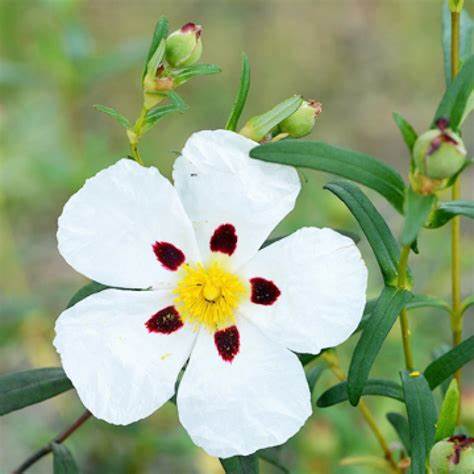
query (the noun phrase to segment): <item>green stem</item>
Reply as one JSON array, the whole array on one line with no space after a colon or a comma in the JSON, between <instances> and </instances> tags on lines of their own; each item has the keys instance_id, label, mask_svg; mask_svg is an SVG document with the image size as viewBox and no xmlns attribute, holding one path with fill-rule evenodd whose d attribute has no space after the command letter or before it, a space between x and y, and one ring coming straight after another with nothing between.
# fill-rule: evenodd
<instances>
[{"instance_id":1,"label":"green stem","mask_svg":"<svg viewBox=\"0 0 474 474\"><path fill-rule=\"evenodd\" d=\"M399 474L400 470L392 455L390 448L382 432L377 423L375 418L366 404L362 399L357 406L362 416L376 438L385 455L385 458L390 465L392 471ZM339 381L343 382L347 380L347 376L346 375L340 366L338 356L335 350L326 351L321 354L321 358L325 360L330 369Z\"/></svg>"},{"instance_id":2,"label":"green stem","mask_svg":"<svg viewBox=\"0 0 474 474\"><path fill-rule=\"evenodd\" d=\"M457 346L462 341L462 324L461 301L461 279L460 256L460 217L457 216L452 219L451 228L451 261L452 301L451 324L453 342L453 346ZM451 12L451 77L453 81L459 70L459 54L460 32L460 12ZM460 185L460 178L458 177L452 187L452 199L456 200L460 199L461 192ZM460 369L454 374L460 388L461 386L461 371ZM461 404L458 411L461 412Z\"/></svg>"},{"instance_id":3,"label":"green stem","mask_svg":"<svg viewBox=\"0 0 474 474\"><path fill-rule=\"evenodd\" d=\"M144 164L140 156L138 148L139 141L143 133L143 128L145 124L146 115L149 110L143 105L141 112L132 130L127 133L130 145L132 155L136 162L142 165Z\"/></svg>"},{"instance_id":4,"label":"green stem","mask_svg":"<svg viewBox=\"0 0 474 474\"><path fill-rule=\"evenodd\" d=\"M406 369L411 372L414 367L414 362L410 339L411 335L409 327L408 312L404 307L399 314L402 338ZM399 271L397 286L402 289L407 289L407 279L408 261L410 250L410 246L403 246L400 254Z\"/></svg>"}]
</instances>

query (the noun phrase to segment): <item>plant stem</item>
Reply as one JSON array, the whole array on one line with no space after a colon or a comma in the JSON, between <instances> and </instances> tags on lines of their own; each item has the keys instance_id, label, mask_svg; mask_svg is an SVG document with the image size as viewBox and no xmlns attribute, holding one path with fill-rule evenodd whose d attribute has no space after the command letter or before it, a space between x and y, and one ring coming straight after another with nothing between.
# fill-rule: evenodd
<instances>
[{"instance_id":1,"label":"plant stem","mask_svg":"<svg viewBox=\"0 0 474 474\"><path fill-rule=\"evenodd\" d=\"M143 104L141 112L132 130L127 132L130 144L132 155L136 162L142 165L144 164L140 156L138 148L138 144L142 134L143 134L143 127L145 123L145 120L148 110Z\"/></svg>"},{"instance_id":2,"label":"plant stem","mask_svg":"<svg viewBox=\"0 0 474 474\"><path fill-rule=\"evenodd\" d=\"M40 459L51 452L53 443L61 443L65 440L86 422L92 415L87 409L78 419L65 430L54 438L53 440L44 446L34 453L29 457L17 468L11 474L19 474L25 471Z\"/></svg>"},{"instance_id":3,"label":"plant stem","mask_svg":"<svg viewBox=\"0 0 474 474\"><path fill-rule=\"evenodd\" d=\"M404 354L406 369L411 372L414 367L414 362L410 339L411 335L409 327L408 312L404 307L399 314ZM410 250L410 246L403 246L401 250L398 272L399 271L397 286L402 289L407 289L407 277L408 261Z\"/></svg>"},{"instance_id":4,"label":"plant stem","mask_svg":"<svg viewBox=\"0 0 474 474\"><path fill-rule=\"evenodd\" d=\"M385 458L390 465L394 472L401 472L393 458L392 453L384 436L377 424L375 419L365 402L361 400L358 405L359 411L376 438L385 455ZM321 356L328 364L330 369L339 381L343 382L347 380L347 376L341 368L339 364L339 359L335 350L322 352Z\"/></svg>"},{"instance_id":5,"label":"plant stem","mask_svg":"<svg viewBox=\"0 0 474 474\"><path fill-rule=\"evenodd\" d=\"M457 346L461 342L462 336L461 294L461 279L460 256L460 217L457 216L452 219L451 228L451 268L452 290L452 301L451 324L453 339L453 346ZM453 81L459 70L459 53L460 31L460 12L451 12L451 77ZM460 177L458 177L452 187L452 199L456 200L460 199ZM459 369L455 374L459 387L461 382L461 370Z\"/></svg>"}]
</instances>

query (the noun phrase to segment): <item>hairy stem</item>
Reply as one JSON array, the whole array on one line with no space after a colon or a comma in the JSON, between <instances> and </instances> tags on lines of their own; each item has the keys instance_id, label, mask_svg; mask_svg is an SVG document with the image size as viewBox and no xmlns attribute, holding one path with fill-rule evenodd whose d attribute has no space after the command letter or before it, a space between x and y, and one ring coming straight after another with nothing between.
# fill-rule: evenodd
<instances>
[{"instance_id":1,"label":"hairy stem","mask_svg":"<svg viewBox=\"0 0 474 474\"><path fill-rule=\"evenodd\" d=\"M29 457L17 468L11 474L19 474L24 472L35 463L43 457L51 452L53 443L61 443L65 440L86 422L92 415L87 409L80 417L65 430L61 433L56 436L53 440L44 446L34 453Z\"/></svg>"},{"instance_id":2,"label":"hairy stem","mask_svg":"<svg viewBox=\"0 0 474 474\"><path fill-rule=\"evenodd\" d=\"M405 307L400 311L400 322L404 354L406 369L411 372L414 367L414 362L410 339L411 339L411 333L409 327L408 313ZM402 289L407 289L407 279L408 261L410 250L410 246L403 246L400 254L399 271L397 286Z\"/></svg>"},{"instance_id":3,"label":"hairy stem","mask_svg":"<svg viewBox=\"0 0 474 474\"><path fill-rule=\"evenodd\" d=\"M460 226L461 222L459 216L455 216L452 220L451 227L451 279L452 301L451 324L453 342L453 346L457 346L462 341L462 325L461 302L461 279L460 256ZM451 12L451 75L452 81L458 73L459 69L460 17L460 12ZM452 199L456 200L460 199L461 192L460 185L460 177L458 177L452 187ZM454 374L460 388L461 386L461 368ZM458 414L461 410L461 405L459 405Z\"/></svg>"},{"instance_id":4,"label":"hairy stem","mask_svg":"<svg viewBox=\"0 0 474 474\"><path fill-rule=\"evenodd\" d=\"M400 470L392 455L392 453L386 440L369 408L363 400L361 400L358 405L359 411L376 438L385 455L385 458L390 465L393 471L398 473ZM327 362L329 367L338 380L342 382L346 381L347 377L339 364L339 360L336 352L333 350L322 353L321 357Z\"/></svg>"}]
</instances>

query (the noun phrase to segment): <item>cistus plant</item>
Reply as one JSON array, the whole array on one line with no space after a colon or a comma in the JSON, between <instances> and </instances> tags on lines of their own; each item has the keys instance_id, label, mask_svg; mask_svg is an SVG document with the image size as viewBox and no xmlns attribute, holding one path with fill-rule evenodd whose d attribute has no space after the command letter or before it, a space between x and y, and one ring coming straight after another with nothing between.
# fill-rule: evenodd
<instances>
[{"instance_id":1,"label":"cistus plant","mask_svg":"<svg viewBox=\"0 0 474 474\"><path fill-rule=\"evenodd\" d=\"M172 184L140 155L140 138L170 113L185 112L188 106L175 90L193 77L220 72L216 65L200 64L203 27L191 21L170 35L166 18L158 20L141 77L143 103L137 119L132 122L111 106L95 105L124 127L131 153L89 179L67 202L58 221L58 250L70 266L92 280L75 294L56 322L54 344L61 358L62 368L44 368L0 376L0 414L4 415L74 388L87 410L64 431L24 461L14 472L22 473L45 455L52 453L55 473L76 473L79 469L65 443L92 416L120 426L143 419L169 401L176 404L180 421L196 445L219 459L226 474L258 474L260 458L289 473L280 456L281 448L314 412L348 401L359 410L381 447L381 456L346 459L342 462L397 473L473 472L472 439L462 426L461 368L474 358L474 336L463 338L463 316L474 301L474 296L460 299L460 217L474 218L474 202L460 200L461 175L471 162L462 138L462 124L474 105L474 57L470 48L474 24L462 7L462 1L450 0L444 7L446 89L430 125L420 136L400 113L393 116L408 150L406 178L374 157L318 141L299 140L310 133L323 109L319 101L295 95L239 125L250 87L250 64L243 54L239 89L223 130L203 130L192 134L174 163ZM345 204L365 235L382 274L383 286L377 299L366 301L367 270L354 237L326 228L305 227L278 239L267 239L272 230L293 208L301 186L296 168L309 168L345 178L331 181L324 187ZM419 253L418 236L422 230L435 230L447 224L452 226L452 303L435 296L418 293L409 262L412 253ZM413 357L412 345L417 336L410 331L410 312L420 307L438 307L450 317L453 347L440 351L424 369ZM383 343L398 319L400 323L404 361L397 380L369 377ZM390 444L364 399L367 395L392 398L400 403L400 412L386 414L400 441ZM359 185L376 191L403 216L403 227L398 239ZM342 368L335 347L354 335L357 340L347 372ZM324 370L331 371L339 382L321 394L316 383ZM451 189L452 201L442 200L438 193Z\"/></svg>"}]
</instances>

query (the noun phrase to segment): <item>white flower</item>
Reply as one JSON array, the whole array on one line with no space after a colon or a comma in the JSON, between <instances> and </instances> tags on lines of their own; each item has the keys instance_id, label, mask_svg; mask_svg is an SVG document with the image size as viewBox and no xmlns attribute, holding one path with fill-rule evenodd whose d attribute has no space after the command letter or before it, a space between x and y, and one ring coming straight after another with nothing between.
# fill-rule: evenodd
<instances>
[{"instance_id":1,"label":"white flower","mask_svg":"<svg viewBox=\"0 0 474 474\"><path fill-rule=\"evenodd\" d=\"M335 346L348 338L358 325L364 308L367 270L353 241L329 229L305 228L259 251L263 243L282 218L293 209L301 185L294 168L249 159L249 150L257 144L231 131L202 131L192 135L174 166L174 187L153 167L145 168L126 158L94 176L68 201L59 220L58 240L60 253L73 268L95 281L122 289L108 289L88 297L62 313L57 322L55 344L67 373L83 403L96 417L115 424L128 424L150 415L173 396L178 375L189 359L176 396L179 419L195 443L214 456L248 455L262 448L281 444L296 433L311 414L310 394L301 363L292 351L316 354L323 348Z\"/></svg>"}]
</instances>

